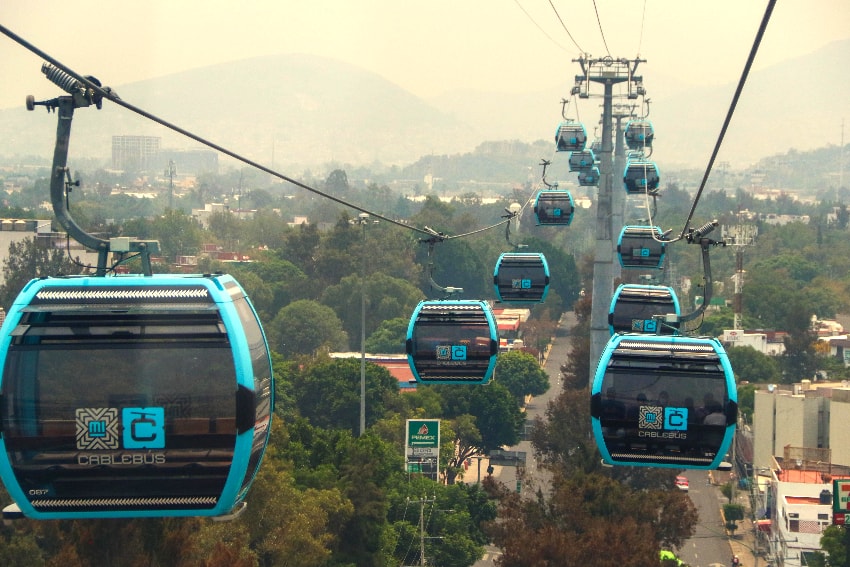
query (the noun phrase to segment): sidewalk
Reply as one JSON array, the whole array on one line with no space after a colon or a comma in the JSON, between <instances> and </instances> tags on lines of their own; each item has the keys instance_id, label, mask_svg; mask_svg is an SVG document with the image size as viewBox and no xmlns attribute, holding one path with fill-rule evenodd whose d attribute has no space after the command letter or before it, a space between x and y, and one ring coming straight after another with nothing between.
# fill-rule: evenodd
<instances>
[{"instance_id":1,"label":"sidewalk","mask_svg":"<svg viewBox=\"0 0 850 567\"><path fill-rule=\"evenodd\" d=\"M756 557L754 551L756 544L755 540L756 534L752 519L751 504L747 492L736 487L734 503L741 504L744 508L744 519L737 523L738 527L734 534L727 531L730 547L730 559L734 554L739 557L741 567L754 567L761 563L763 567L767 565L764 560ZM730 481L731 472L711 471L710 475L713 479L712 485L719 487ZM725 496L721 502L721 518L723 517L722 510L722 504L726 503Z\"/></svg>"}]
</instances>

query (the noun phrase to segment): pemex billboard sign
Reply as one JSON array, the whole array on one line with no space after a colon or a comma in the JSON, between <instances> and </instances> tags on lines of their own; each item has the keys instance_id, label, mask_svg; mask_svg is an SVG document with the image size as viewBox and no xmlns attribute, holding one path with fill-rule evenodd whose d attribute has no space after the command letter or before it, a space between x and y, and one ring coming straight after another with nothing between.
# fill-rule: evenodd
<instances>
[{"instance_id":1,"label":"pemex billboard sign","mask_svg":"<svg viewBox=\"0 0 850 567\"><path fill-rule=\"evenodd\" d=\"M436 419L407 419L406 430L406 453L408 460L413 459L438 458L440 445L440 420Z\"/></svg>"},{"instance_id":2,"label":"pemex billboard sign","mask_svg":"<svg viewBox=\"0 0 850 567\"><path fill-rule=\"evenodd\" d=\"M406 423L405 448L407 472L421 474L436 481L439 476L440 420L436 419L408 419Z\"/></svg>"}]
</instances>

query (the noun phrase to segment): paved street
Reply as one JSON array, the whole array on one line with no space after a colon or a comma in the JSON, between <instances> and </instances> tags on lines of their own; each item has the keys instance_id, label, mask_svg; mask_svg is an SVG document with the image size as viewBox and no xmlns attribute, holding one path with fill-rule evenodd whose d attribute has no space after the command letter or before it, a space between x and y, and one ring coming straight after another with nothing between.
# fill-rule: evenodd
<instances>
[{"instance_id":1,"label":"paved street","mask_svg":"<svg viewBox=\"0 0 850 567\"><path fill-rule=\"evenodd\" d=\"M736 553L740 560L740 567L757 567L760 563L763 567L767 564L762 560L757 561L752 551L754 547L754 536L753 525L750 519L749 504L746 493L741 491L736 491L735 502L745 506L745 520L738 523L738 528L734 537L727 535L721 513L721 509L727 500L722 494L719 487L730 480L730 472L711 471L712 484L708 483L709 475L706 471L686 471L690 484L689 494L699 512L700 516L695 535L687 541L679 552L680 558L688 563L689 567L726 567L731 565L731 556Z\"/></svg>"}]
</instances>

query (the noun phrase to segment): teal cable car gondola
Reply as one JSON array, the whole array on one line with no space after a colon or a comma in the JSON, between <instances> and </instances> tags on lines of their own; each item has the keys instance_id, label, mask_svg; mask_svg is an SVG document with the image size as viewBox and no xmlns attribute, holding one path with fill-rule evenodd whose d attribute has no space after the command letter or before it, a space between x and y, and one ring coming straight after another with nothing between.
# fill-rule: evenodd
<instances>
[{"instance_id":1,"label":"teal cable car gondola","mask_svg":"<svg viewBox=\"0 0 850 567\"><path fill-rule=\"evenodd\" d=\"M569 226L572 221L575 208L574 202L569 191L560 189L546 189L538 192L536 196L533 208L535 215L537 225Z\"/></svg>"},{"instance_id":2,"label":"teal cable car gondola","mask_svg":"<svg viewBox=\"0 0 850 567\"><path fill-rule=\"evenodd\" d=\"M599 360L591 391L591 422L593 434L604 461L608 464L693 469L713 469L718 467L730 446L734 434L737 416L737 396L734 378L727 354L716 338L697 337L617 334L609 340Z\"/></svg>"},{"instance_id":3,"label":"teal cable car gondola","mask_svg":"<svg viewBox=\"0 0 850 567\"><path fill-rule=\"evenodd\" d=\"M660 228L656 226L626 226L622 229L617 246L617 250L620 263L623 268L647 269L662 269L667 244L663 239L663 235Z\"/></svg>"},{"instance_id":4,"label":"teal cable car gondola","mask_svg":"<svg viewBox=\"0 0 850 567\"><path fill-rule=\"evenodd\" d=\"M420 302L415 309L409 323L406 342L406 351L410 367L416 381L421 383L486 384L492 376L499 345L497 328L491 308L487 302L476 300L432 300Z\"/></svg>"},{"instance_id":5,"label":"teal cable car gondola","mask_svg":"<svg viewBox=\"0 0 850 567\"><path fill-rule=\"evenodd\" d=\"M600 178L600 173L599 168L593 167L589 169L579 172L578 177L578 181L580 186L588 187L591 186L598 186Z\"/></svg>"},{"instance_id":6,"label":"teal cable car gondola","mask_svg":"<svg viewBox=\"0 0 850 567\"><path fill-rule=\"evenodd\" d=\"M494 288L498 301L510 303L536 303L543 302L548 292L550 275L549 268L544 255L539 253L504 253L499 256L494 272Z\"/></svg>"},{"instance_id":7,"label":"teal cable car gondola","mask_svg":"<svg viewBox=\"0 0 850 567\"><path fill-rule=\"evenodd\" d=\"M592 149L581 151L575 151L570 154L569 161L569 172L580 172L589 170L594 167L596 162L594 153Z\"/></svg>"},{"instance_id":8,"label":"teal cable car gondola","mask_svg":"<svg viewBox=\"0 0 850 567\"><path fill-rule=\"evenodd\" d=\"M556 143L556 151L561 152L571 152L584 150L586 144L587 138L585 127L581 123L569 120L564 120L558 126L555 137Z\"/></svg>"},{"instance_id":9,"label":"teal cable car gondola","mask_svg":"<svg viewBox=\"0 0 850 567\"><path fill-rule=\"evenodd\" d=\"M257 315L240 285L230 276L156 275L152 276L76 277L42 279L30 281L15 301L0 331L0 392L0 477L24 516L36 519L77 519L184 516L227 516L240 507L260 464L268 438L273 407L273 382L269 350Z\"/></svg>"},{"instance_id":10,"label":"teal cable car gondola","mask_svg":"<svg viewBox=\"0 0 850 567\"><path fill-rule=\"evenodd\" d=\"M676 334L678 330L678 318L681 314L678 299L673 289L667 286L630 284L621 284L614 292L608 315L609 328L612 336L618 333Z\"/></svg>"},{"instance_id":11,"label":"teal cable car gondola","mask_svg":"<svg viewBox=\"0 0 850 567\"><path fill-rule=\"evenodd\" d=\"M654 130L650 121L644 120L632 120L627 123L624 133L625 141L628 148L632 150L640 150L652 147L652 143L654 139Z\"/></svg>"},{"instance_id":12,"label":"teal cable car gondola","mask_svg":"<svg viewBox=\"0 0 850 567\"><path fill-rule=\"evenodd\" d=\"M654 162L641 159L629 159L624 172L624 185L626 193L631 194L640 194L651 193L657 190L660 183L660 179L657 166Z\"/></svg>"}]
</instances>

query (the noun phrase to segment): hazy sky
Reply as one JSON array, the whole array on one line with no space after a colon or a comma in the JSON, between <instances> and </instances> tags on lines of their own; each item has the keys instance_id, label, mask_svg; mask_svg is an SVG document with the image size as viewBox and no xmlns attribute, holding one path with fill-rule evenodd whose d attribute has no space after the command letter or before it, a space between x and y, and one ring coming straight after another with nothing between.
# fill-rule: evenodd
<instances>
[{"instance_id":1,"label":"hazy sky","mask_svg":"<svg viewBox=\"0 0 850 567\"><path fill-rule=\"evenodd\" d=\"M563 26L548 0L278 0L247 1L189 0L111 0L94 4L54 0L3 0L0 4L0 23L77 72L96 76L106 85L115 86L215 63L269 54L308 53L343 60L374 72L417 95L425 98L460 88L522 92L563 83L566 96L578 66L571 61L583 51L595 56L642 57L648 61L640 69L651 95L653 75L681 82L682 86L737 82L767 4L767 0L596 0L600 28L592 0L552 0ZM755 69L813 51L832 41L850 38L850 3L846 0L778 0L756 61ZM0 109L23 104L27 93L39 99L57 95L40 73L41 59L5 36L0 34ZM789 88L811 79L795 77Z\"/></svg>"}]
</instances>

